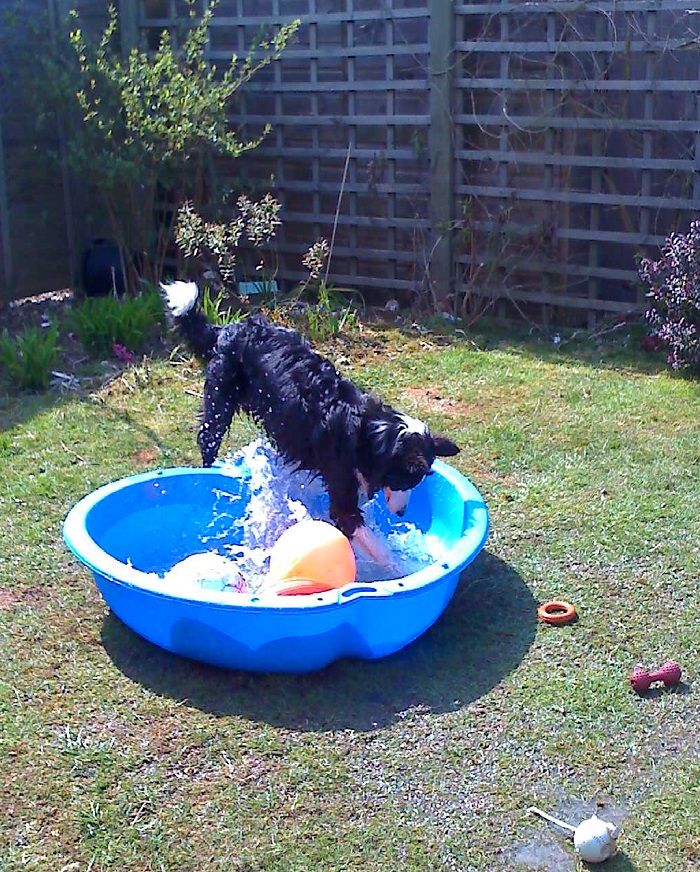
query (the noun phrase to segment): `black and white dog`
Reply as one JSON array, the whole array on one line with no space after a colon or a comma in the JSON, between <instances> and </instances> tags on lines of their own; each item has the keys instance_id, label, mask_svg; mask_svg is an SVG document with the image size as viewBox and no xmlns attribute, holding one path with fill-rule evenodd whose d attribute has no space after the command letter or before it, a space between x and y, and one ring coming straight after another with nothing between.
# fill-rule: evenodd
<instances>
[{"instance_id":1,"label":"black and white dog","mask_svg":"<svg viewBox=\"0 0 700 872\"><path fill-rule=\"evenodd\" d=\"M330 516L338 528L376 561L388 565L390 557L364 524L359 502L361 491L370 496L383 489L389 511L402 515L407 505L410 491L430 473L435 456L454 456L460 449L446 437L433 435L422 421L398 412L339 375L331 362L312 350L307 340L294 330L272 324L261 315L253 315L220 328L208 322L198 305L198 289L195 283L178 281L161 285L170 317L196 355L207 363L199 441L203 466L211 466L236 411L245 411L262 426L281 455L296 466L321 476L330 496Z\"/></svg>"}]
</instances>

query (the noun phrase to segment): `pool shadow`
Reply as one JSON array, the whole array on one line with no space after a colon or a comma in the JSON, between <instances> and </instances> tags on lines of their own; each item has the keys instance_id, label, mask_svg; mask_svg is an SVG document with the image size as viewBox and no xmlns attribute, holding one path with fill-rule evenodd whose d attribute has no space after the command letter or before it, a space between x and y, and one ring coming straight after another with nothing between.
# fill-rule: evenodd
<instances>
[{"instance_id":1,"label":"pool shadow","mask_svg":"<svg viewBox=\"0 0 700 872\"><path fill-rule=\"evenodd\" d=\"M451 603L436 624L415 642L390 657L372 661L345 659L315 673L297 675L248 673L224 670L181 658L143 640L110 612L105 617L101 633L104 647L117 668L128 677L156 693L217 716L236 715L286 728L310 731L342 729L373 730L387 726L412 711L453 712L483 695L519 664L536 635L536 602L520 576L509 566L489 552L482 552L463 574Z\"/></svg>"}]
</instances>

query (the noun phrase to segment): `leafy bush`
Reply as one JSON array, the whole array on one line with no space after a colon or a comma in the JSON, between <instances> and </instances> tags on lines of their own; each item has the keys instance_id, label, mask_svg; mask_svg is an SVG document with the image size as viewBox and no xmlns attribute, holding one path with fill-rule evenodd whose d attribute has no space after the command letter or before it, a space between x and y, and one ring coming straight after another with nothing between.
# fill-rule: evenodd
<instances>
[{"instance_id":1,"label":"leafy bush","mask_svg":"<svg viewBox=\"0 0 700 872\"><path fill-rule=\"evenodd\" d=\"M327 282L330 265L331 251L327 240L321 238L310 247L302 261L309 274L308 279L299 286L299 296L309 300L305 313L311 340L317 341L338 336L346 329L352 329L357 326L357 314L354 301L348 302L342 291L332 288Z\"/></svg>"},{"instance_id":2,"label":"leafy bush","mask_svg":"<svg viewBox=\"0 0 700 872\"><path fill-rule=\"evenodd\" d=\"M240 246L244 234L253 248L249 253L256 261L252 266L248 263L248 272L260 275L262 285L274 278L276 271L276 254L272 246L277 228L282 224L279 215L282 205L268 193L260 201L252 201L244 194L237 199L237 211L231 219L225 222L205 220L190 201L185 201L178 210L175 228L175 240L184 257L196 261L204 278L213 283L217 289L230 288L237 279L237 261L242 252Z\"/></svg>"},{"instance_id":3,"label":"leafy bush","mask_svg":"<svg viewBox=\"0 0 700 872\"><path fill-rule=\"evenodd\" d=\"M37 117L40 123L52 125L55 113L82 121L69 125L65 159L72 170L91 182L102 198L113 236L129 264L131 252L137 252L148 277L159 280L172 229L173 211L167 207L191 198L197 208L206 202L212 208L220 207L223 193L216 171L216 157L236 158L259 144L260 138L245 140L229 119L236 93L263 67L278 58L299 27L299 19L281 26L268 38L258 38L245 58L234 57L219 70L208 61L211 23L220 0L210 0L201 14L198 0L184 0L178 41L163 29L156 51L134 47L125 57L121 50L119 15L115 3L109 7L110 20L98 43L87 38L76 12L70 12L68 45L60 42L54 49L40 52L36 62Z\"/></svg>"},{"instance_id":4,"label":"leafy bush","mask_svg":"<svg viewBox=\"0 0 700 872\"><path fill-rule=\"evenodd\" d=\"M126 296L121 299L113 295L105 297L88 298L75 307L69 318L70 329L76 334L87 351L97 357L104 358L113 356L115 344L131 351L140 351L152 337L157 327L164 325L164 313L161 298L156 289L150 288L137 296Z\"/></svg>"},{"instance_id":5,"label":"leafy bush","mask_svg":"<svg viewBox=\"0 0 700 872\"><path fill-rule=\"evenodd\" d=\"M13 339L5 327L0 337L0 364L7 369L11 378L22 390L45 390L49 387L52 368L58 352L58 328L54 325L47 329L36 327L26 328Z\"/></svg>"},{"instance_id":6,"label":"leafy bush","mask_svg":"<svg viewBox=\"0 0 700 872\"><path fill-rule=\"evenodd\" d=\"M225 324L240 316L249 301L239 292L237 313L224 308L225 291L232 293L236 282L239 257L247 255L257 261L253 269L260 278L256 283L263 290L257 303L270 302L275 309L280 303L275 292L265 293L265 286L273 287L276 270L276 254L273 245L277 229L282 223L280 217L281 204L268 193L260 201L252 201L245 195L238 197L236 214L227 222L208 221L187 201L179 207L175 229L175 240L184 257L196 261L202 277L214 286L215 290L205 289L202 305L205 315L215 324ZM357 316L353 303L348 303L342 293L331 288L327 282L331 251L327 240L319 239L307 252L302 261L310 276L299 287L297 296L310 300L303 309L310 337L316 341L338 336L345 330L356 326ZM242 251L241 242L244 234L253 249ZM248 275L253 271L248 264Z\"/></svg>"},{"instance_id":7,"label":"leafy bush","mask_svg":"<svg viewBox=\"0 0 700 872\"><path fill-rule=\"evenodd\" d=\"M339 292L329 289L323 280L318 290L317 301L306 308L306 316L310 338L314 341L319 341L339 336L344 330L353 328L357 326L357 314L352 303L347 303Z\"/></svg>"},{"instance_id":8,"label":"leafy bush","mask_svg":"<svg viewBox=\"0 0 700 872\"><path fill-rule=\"evenodd\" d=\"M639 265L639 275L648 288L647 295L651 302L645 316L653 335L668 350L668 362L675 370L686 370L695 374L700 373L700 221L691 222L688 234L672 233L665 241L659 260L641 259Z\"/></svg>"}]
</instances>

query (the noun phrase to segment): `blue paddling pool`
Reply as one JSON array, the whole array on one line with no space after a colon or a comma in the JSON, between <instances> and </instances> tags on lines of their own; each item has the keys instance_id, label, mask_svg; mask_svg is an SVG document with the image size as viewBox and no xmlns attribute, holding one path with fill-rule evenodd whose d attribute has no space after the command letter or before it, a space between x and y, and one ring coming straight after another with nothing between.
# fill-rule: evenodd
<instances>
[{"instance_id":1,"label":"blue paddling pool","mask_svg":"<svg viewBox=\"0 0 700 872\"><path fill-rule=\"evenodd\" d=\"M339 589L301 596L207 590L191 596L175 595L164 588L163 577L178 561L210 547L235 546L236 526L231 519L243 514L250 496L249 478L242 467L172 468L131 476L100 488L81 500L69 513L64 524L64 540L80 561L92 571L98 588L112 612L139 635L173 653L226 668L265 672L305 672L317 670L340 658L379 658L398 651L426 631L440 616L451 599L462 571L481 551L488 531L488 511L482 496L470 481L443 462L435 461L433 473L413 492L404 520L440 542L440 559L414 573L393 580L351 583Z\"/></svg>"}]
</instances>

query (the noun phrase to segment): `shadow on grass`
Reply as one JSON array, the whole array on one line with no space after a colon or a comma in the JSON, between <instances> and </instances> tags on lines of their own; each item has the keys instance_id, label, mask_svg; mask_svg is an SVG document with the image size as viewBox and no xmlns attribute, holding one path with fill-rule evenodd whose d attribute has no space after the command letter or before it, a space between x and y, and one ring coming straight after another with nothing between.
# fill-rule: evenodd
<instances>
[{"instance_id":1,"label":"shadow on grass","mask_svg":"<svg viewBox=\"0 0 700 872\"><path fill-rule=\"evenodd\" d=\"M623 851L619 851L614 856L604 861L605 865L605 872L636 872L639 868ZM570 865L556 865L551 868L557 872L574 872L578 868L592 872L601 869L601 863L597 863L582 861L578 861L572 857L570 861ZM546 866L537 866L537 869L546 869Z\"/></svg>"},{"instance_id":2,"label":"shadow on grass","mask_svg":"<svg viewBox=\"0 0 700 872\"><path fill-rule=\"evenodd\" d=\"M413 644L389 657L373 661L343 660L315 673L300 675L242 673L223 670L175 656L140 638L110 612L105 618L101 635L106 650L117 668L133 680L159 694L218 716L236 715L282 727L312 731L339 729L372 730L385 727L415 711L453 712L485 694L517 666L531 645L536 629L536 602L520 576L501 560L485 551L463 574L453 600L437 623Z\"/></svg>"},{"instance_id":3,"label":"shadow on grass","mask_svg":"<svg viewBox=\"0 0 700 872\"><path fill-rule=\"evenodd\" d=\"M528 868L539 872L574 872L578 869L595 871L601 869L601 864L582 861L578 859L571 849L565 849L555 837L544 837L540 839L536 838L513 854L514 867L525 872ZM639 868L620 850L617 854L605 861L605 872L635 872Z\"/></svg>"},{"instance_id":4,"label":"shadow on grass","mask_svg":"<svg viewBox=\"0 0 700 872\"><path fill-rule=\"evenodd\" d=\"M34 393L30 392L12 392L6 384L0 381L0 434L4 432L25 424L33 418L46 412L52 408L60 406L66 403L70 397L57 391L50 391Z\"/></svg>"},{"instance_id":5,"label":"shadow on grass","mask_svg":"<svg viewBox=\"0 0 700 872\"><path fill-rule=\"evenodd\" d=\"M606 861L606 866L607 872L635 872L639 867L632 862L621 850L612 858ZM584 869L589 870L596 870L600 869L600 864L586 862L582 864Z\"/></svg>"}]
</instances>

